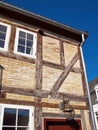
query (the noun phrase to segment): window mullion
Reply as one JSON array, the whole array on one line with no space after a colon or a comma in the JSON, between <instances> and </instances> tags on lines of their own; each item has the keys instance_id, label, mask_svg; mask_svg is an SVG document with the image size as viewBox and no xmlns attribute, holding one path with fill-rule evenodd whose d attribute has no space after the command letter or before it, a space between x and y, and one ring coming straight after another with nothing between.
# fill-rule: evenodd
<instances>
[{"instance_id":1,"label":"window mullion","mask_svg":"<svg viewBox=\"0 0 98 130\"><path fill-rule=\"evenodd\" d=\"M27 33L26 31L25 43L25 54L26 54L27 42Z\"/></svg>"},{"instance_id":2,"label":"window mullion","mask_svg":"<svg viewBox=\"0 0 98 130\"><path fill-rule=\"evenodd\" d=\"M16 111L16 119L15 130L17 130L18 118L18 108Z\"/></svg>"},{"instance_id":3,"label":"window mullion","mask_svg":"<svg viewBox=\"0 0 98 130\"><path fill-rule=\"evenodd\" d=\"M3 123L4 113L4 107L2 106L0 106L0 118L1 116L0 123L0 129L4 128L3 127Z\"/></svg>"}]
</instances>

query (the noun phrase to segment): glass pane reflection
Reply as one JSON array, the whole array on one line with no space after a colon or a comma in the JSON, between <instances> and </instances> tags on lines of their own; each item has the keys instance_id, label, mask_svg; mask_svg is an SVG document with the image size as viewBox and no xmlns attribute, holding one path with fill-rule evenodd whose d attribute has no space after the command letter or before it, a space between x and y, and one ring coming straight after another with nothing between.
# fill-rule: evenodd
<instances>
[{"instance_id":1,"label":"glass pane reflection","mask_svg":"<svg viewBox=\"0 0 98 130\"><path fill-rule=\"evenodd\" d=\"M15 127L16 119L16 109L6 108L4 110L4 114L3 125L14 125Z\"/></svg>"},{"instance_id":2,"label":"glass pane reflection","mask_svg":"<svg viewBox=\"0 0 98 130\"><path fill-rule=\"evenodd\" d=\"M29 110L25 110L19 109L18 112L18 126L28 126L29 122Z\"/></svg>"}]
</instances>

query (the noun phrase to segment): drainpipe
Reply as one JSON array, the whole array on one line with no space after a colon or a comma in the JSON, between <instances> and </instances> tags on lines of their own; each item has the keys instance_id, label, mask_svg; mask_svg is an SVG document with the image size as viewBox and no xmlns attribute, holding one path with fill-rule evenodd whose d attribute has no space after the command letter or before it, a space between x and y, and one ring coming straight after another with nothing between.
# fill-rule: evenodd
<instances>
[{"instance_id":1,"label":"drainpipe","mask_svg":"<svg viewBox=\"0 0 98 130\"><path fill-rule=\"evenodd\" d=\"M82 41L80 45L80 49L82 60L84 71L84 75L86 80L86 84L88 97L90 110L91 114L91 118L93 127L93 130L97 130L96 127L94 115L93 106L92 106L90 92L88 83L87 76L85 66L83 54L82 50L82 46L85 41L84 34L82 32Z\"/></svg>"}]
</instances>

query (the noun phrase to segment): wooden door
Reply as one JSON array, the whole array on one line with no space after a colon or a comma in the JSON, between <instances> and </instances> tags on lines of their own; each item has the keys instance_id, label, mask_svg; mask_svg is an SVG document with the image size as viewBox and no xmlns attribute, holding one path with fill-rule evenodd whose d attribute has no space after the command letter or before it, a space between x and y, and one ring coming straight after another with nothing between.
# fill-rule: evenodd
<instances>
[{"instance_id":1,"label":"wooden door","mask_svg":"<svg viewBox=\"0 0 98 130\"><path fill-rule=\"evenodd\" d=\"M67 127L69 126L61 126L55 125L57 126L49 126L49 130L71 130Z\"/></svg>"},{"instance_id":2,"label":"wooden door","mask_svg":"<svg viewBox=\"0 0 98 130\"><path fill-rule=\"evenodd\" d=\"M79 120L70 120L70 121L63 119L44 119L44 130L82 130L81 125L81 121Z\"/></svg>"}]
</instances>

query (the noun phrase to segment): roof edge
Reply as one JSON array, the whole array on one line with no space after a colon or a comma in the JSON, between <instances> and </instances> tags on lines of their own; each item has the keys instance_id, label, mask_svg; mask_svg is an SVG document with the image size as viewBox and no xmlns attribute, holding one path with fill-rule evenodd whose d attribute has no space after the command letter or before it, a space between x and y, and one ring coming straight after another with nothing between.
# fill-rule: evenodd
<instances>
[{"instance_id":1,"label":"roof edge","mask_svg":"<svg viewBox=\"0 0 98 130\"><path fill-rule=\"evenodd\" d=\"M56 27L60 28L64 30L66 30L70 32L72 32L79 35L84 34L85 41L88 36L88 32L79 30L75 28L68 26L65 25L58 22L54 21L42 16L38 15L34 13L32 13L23 9L9 4L4 2L0 1L0 7L4 7L4 9L6 5L6 8L12 10L13 12L13 10L18 13L23 14L27 16L32 17L43 22L47 22L46 23Z\"/></svg>"}]
</instances>

